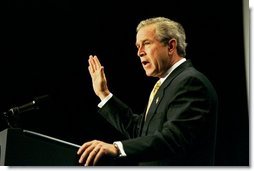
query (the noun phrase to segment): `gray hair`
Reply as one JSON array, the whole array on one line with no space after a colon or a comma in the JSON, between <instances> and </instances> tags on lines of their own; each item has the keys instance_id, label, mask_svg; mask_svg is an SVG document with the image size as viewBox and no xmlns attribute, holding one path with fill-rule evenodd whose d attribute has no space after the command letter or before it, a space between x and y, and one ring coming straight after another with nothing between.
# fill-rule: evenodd
<instances>
[{"instance_id":1,"label":"gray hair","mask_svg":"<svg viewBox=\"0 0 254 171\"><path fill-rule=\"evenodd\" d=\"M146 19L144 20L139 23L136 29L137 32L143 27L145 26L154 24L156 27L156 36L159 41L165 44L167 44L169 40L173 38L176 39L177 43L177 52L180 56L185 57L186 55L186 48L187 44L186 41L186 37L184 29L180 23L174 21L164 17L154 17L156 18L152 18Z\"/></svg>"}]
</instances>

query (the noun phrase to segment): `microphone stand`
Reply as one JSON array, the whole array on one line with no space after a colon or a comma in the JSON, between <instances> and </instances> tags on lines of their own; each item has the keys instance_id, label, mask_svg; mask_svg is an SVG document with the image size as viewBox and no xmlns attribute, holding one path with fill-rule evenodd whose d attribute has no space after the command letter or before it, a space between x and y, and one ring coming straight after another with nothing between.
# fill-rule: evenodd
<instances>
[{"instance_id":1,"label":"microphone stand","mask_svg":"<svg viewBox=\"0 0 254 171\"><path fill-rule=\"evenodd\" d=\"M17 124L15 120L17 119L13 118L14 117L9 114L9 111L7 112L3 112L3 118L7 124L8 128L13 128L17 127ZM13 125L12 125L10 120L13 120Z\"/></svg>"}]
</instances>

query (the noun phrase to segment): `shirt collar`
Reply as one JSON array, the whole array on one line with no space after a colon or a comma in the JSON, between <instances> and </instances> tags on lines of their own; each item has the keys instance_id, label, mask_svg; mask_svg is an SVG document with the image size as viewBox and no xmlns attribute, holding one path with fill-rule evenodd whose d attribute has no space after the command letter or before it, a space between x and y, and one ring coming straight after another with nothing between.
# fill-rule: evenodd
<instances>
[{"instance_id":1,"label":"shirt collar","mask_svg":"<svg viewBox=\"0 0 254 171\"><path fill-rule=\"evenodd\" d=\"M180 65L187 60L185 59L187 58L183 58L177 62L171 67L170 67L166 73L165 72L164 76L159 79L161 83L161 85L172 72L174 70Z\"/></svg>"}]
</instances>

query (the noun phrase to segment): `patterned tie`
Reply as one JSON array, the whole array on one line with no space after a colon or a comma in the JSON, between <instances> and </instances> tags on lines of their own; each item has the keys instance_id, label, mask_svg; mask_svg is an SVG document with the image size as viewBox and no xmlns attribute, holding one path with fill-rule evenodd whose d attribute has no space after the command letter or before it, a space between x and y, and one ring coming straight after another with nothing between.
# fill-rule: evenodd
<instances>
[{"instance_id":1,"label":"patterned tie","mask_svg":"<svg viewBox=\"0 0 254 171\"><path fill-rule=\"evenodd\" d=\"M161 85L161 83L159 79L156 84L155 84L153 89L150 95L147 108L145 118L146 121L147 114L151 104L156 93Z\"/></svg>"}]
</instances>

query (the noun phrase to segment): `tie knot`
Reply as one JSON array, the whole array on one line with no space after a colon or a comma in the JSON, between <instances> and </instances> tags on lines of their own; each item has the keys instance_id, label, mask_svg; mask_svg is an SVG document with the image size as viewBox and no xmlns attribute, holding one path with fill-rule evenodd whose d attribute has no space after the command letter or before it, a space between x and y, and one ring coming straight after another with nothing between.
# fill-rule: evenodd
<instances>
[{"instance_id":1,"label":"tie knot","mask_svg":"<svg viewBox=\"0 0 254 171\"><path fill-rule=\"evenodd\" d=\"M154 86L153 91L154 93L157 92L157 91L161 85L160 79L158 82L157 80L157 82Z\"/></svg>"}]
</instances>

